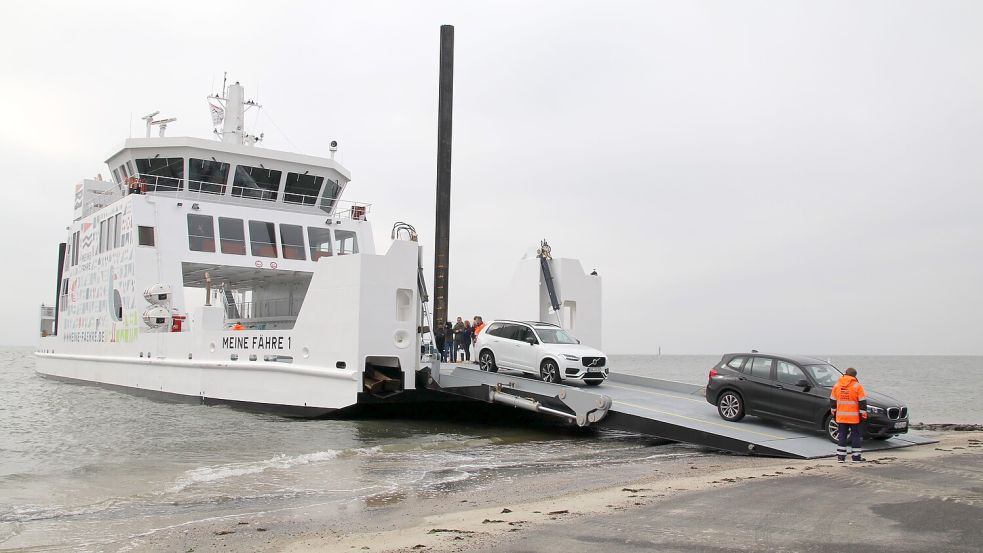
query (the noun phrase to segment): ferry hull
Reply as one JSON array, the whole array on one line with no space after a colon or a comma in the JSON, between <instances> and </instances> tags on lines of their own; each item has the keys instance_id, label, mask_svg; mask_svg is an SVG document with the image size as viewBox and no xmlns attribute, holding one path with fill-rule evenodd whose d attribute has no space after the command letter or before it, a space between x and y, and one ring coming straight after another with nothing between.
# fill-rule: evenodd
<instances>
[{"instance_id":1,"label":"ferry hull","mask_svg":"<svg viewBox=\"0 0 983 553\"><path fill-rule=\"evenodd\" d=\"M96 356L38 353L36 371L43 376L59 380L98 385L127 391L138 395L176 401L205 404L225 404L251 410L300 417L321 417L357 403L358 384L356 371L329 370L299 366L266 366L274 363L260 363L234 365L186 360L130 359Z\"/></svg>"},{"instance_id":2,"label":"ferry hull","mask_svg":"<svg viewBox=\"0 0 983 553\"><path fill-rule=\"evenodd\" d=\"M270 414L293 418L327 418L342 411L338 409L307 407L241 401L208 397L192 396L130 387L46 374L38 372L44 378L79 385L86 385L109 389L154 400L176 403L182 403L211 406L225 406L246 411Z\"/></svg>"}]
</instances>

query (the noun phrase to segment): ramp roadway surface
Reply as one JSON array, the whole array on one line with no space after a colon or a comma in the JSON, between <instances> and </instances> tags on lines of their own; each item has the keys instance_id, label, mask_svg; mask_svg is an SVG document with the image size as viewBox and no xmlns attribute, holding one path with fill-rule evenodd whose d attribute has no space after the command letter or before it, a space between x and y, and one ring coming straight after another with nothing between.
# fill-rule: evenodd
<instances>
[{"instance_id":1,"label":"ramp roadway surface","mask_svg":"<svg viewBox=\"0 0 983 553\"><path fill-rule=\"evenodd\" d=\"M833 456L835 447L820 431L782 425L749 416L739 422L728 422L719 417L715 407L706 402L702 386L657 379L615 374L599 387L589 387L579 384L552 384L517 373L509 372L489 373L469 364L442 364L430 369L429 389L479 400L532 410L555 416L565 416L578 424L640 433L674 441L683 442L740 453L806 459ZM863 445L865 452L933 443L930 439L911 434L905 434L886 440L866 440Z\"/></svg>"}]
</instances>

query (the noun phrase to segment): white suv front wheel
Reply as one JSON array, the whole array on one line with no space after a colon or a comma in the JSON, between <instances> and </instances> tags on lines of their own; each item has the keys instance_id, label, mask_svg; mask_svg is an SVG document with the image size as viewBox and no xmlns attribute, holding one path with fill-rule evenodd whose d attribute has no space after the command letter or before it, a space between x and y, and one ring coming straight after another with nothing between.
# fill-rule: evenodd
<instances>
[{"instance_id":1,"label":"white suv front wheel","mask_svg":"<svg viewBox=\"0 0 983 553\"><path fill-rule=\"evenodd\" d=\"M560 371L556 362L551 359L546 359L541 364L540 373L543 381L551 383L560 383L561 381Z\"/></svg>"}]
</instances>

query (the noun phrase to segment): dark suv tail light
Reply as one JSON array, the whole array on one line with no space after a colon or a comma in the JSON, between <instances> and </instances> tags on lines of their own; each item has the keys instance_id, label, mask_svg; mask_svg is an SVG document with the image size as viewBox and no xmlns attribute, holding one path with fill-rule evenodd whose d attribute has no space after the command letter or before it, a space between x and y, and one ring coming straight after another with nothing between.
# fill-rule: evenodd
<instances>
[{"instance_id":1,"label":"dark suv tail light","mask_svg":"<svg viewBox=\"0 0 983 553\"><path fill-rule=\"evenodd\" d=\"M718 373L715 367L709 370L709 378L713 379L712 378L718 375Z\"/></svg>"}]
</instances>

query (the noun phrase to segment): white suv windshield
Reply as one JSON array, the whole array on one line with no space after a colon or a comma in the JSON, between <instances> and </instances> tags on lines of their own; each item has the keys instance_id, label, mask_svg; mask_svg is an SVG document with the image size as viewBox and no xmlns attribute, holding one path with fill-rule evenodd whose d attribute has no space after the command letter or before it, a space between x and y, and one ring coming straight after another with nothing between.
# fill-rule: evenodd
<instances>
[{"instance_id":1,"label":"white suv windshield","mask_svg":"<svg viewBox=\"0 0 983 553\"><path fill-rule=\"evenodd\" d=\"M577 340L562 329L556 328L537 328L536 331L543 343L554 344L578 344Z\"/></svg>"},{"instance_id":2,"label":"white suv windshield","mask_svg":"<svg viewBox=\"0 0 983 553\"><path fill-rule=\"evenodd\" d=\"M818 384L819 385L825 387L833 387L842 375L835 367L827 364L821 364L817 365L807 365L804 367Z\"/></svg>"}]
</instances>

